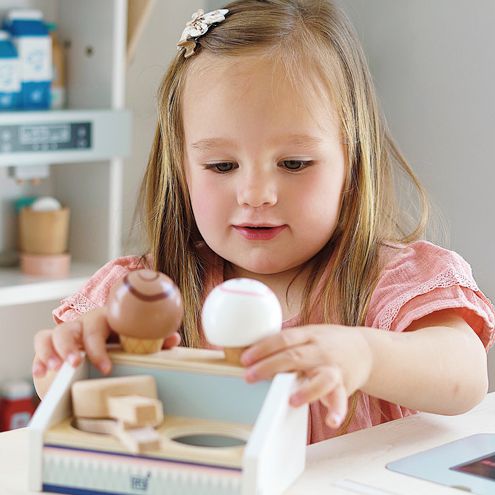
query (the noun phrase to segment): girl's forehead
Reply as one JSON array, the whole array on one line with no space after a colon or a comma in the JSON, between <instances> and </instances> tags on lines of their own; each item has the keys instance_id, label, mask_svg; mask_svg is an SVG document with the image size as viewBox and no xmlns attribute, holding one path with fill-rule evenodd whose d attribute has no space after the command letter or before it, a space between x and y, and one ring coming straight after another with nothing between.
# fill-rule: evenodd
<instances>
[{"instance_id":1,"label":"girl's forehead","mask_svg":"<svg viewBox=\"0 0 495 495\"><path fill-rule=\"evenodd\" d=\"M287 62L275 56L270 51L258 51L244 55L230 56L216 56L209 53L205 53L198 56L188 69L186 77L186 84L206 78L220 81L228 79L230 83L234 82L239 88L243 85L250 85L258 81L271 82L275 87L281 83L288 82L297 77L298 72L305 75L298 82L298 86L306 80L317 77L315 71L311 69L309 63L302 71L299 64L293 67Z\"/></svg>"},{"instance_id":2,"label":"girl's forehead","mask_svg":"<svg viewBox=\"0 0 495 495\"><path fill-rule=\"evenodd\" d=\"M292 67L269 53L259 52L237 56L215 56L209 53L202 53L187 70L182 102L183 108L186 114L197 109L205 104L219 104L239 106L244 101L254 101L263 104L279 106L288 101L291 107L303 110L311 114L318 113L323 109L326 115L331 114L335 119L338 112L332 100L329 82L321 77L321 73L313 67Z\"/></svg>"}]
</instances>

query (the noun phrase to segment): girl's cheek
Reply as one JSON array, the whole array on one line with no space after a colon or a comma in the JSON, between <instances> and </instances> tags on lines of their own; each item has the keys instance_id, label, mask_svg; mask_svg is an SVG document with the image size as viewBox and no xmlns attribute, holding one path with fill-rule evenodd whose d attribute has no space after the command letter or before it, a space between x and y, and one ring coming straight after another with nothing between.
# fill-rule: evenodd
<instances>
[{"instance_id":1,"label":"girl's cheek","mask_svg":"<svg viewBox=\"0 0 495 495\"><path fill-rule=\"evenodd\" d=\"M203 209L208 207L208 196L211 200L212 189L208 181L203 180L199 177L192 176L189 182L189 190L192 206L194 211L200 213Z\"/></svg>"},{"instance_id":2,"label":"girl's cheek","mask_svg":"<svg viewBox=\"0 0 495 495\"><path fill-rule=\"evenodd\" d=\"M209 207L207 199L208 195L204 192L199 192L192 198L192 206L195 219L200 231L207 227L209 223L208 219L210 215L209 212Z\"/></svg>"},{"instance_id":3,"label":"girl's cheek","mask_svg":"<svg viewBox=\"0 0 495 495\"><path fill-rule=\"evenodd\" d=\"M220 226L224 224L227 220L226 214L230 209L224 204L223 199L222 192L208 184L208 181L203 181L202 184L196 184L191 193L191 201L194 217L199 230L205 240L212 240L212 236L217 237Z\"/></svg>"},{"instance_id":4,"label":"girl's cheek","mask_svg":"<svg viewBox=\"0 0 495 495\"><path fill-rule=\"evenodd\" d=\"M199 212L201 211L208 206L207 197L208 197L208 193L206 189L198 189L193 193L191 198L193 209L194 209Z\"/></svg>"}]
</instances>

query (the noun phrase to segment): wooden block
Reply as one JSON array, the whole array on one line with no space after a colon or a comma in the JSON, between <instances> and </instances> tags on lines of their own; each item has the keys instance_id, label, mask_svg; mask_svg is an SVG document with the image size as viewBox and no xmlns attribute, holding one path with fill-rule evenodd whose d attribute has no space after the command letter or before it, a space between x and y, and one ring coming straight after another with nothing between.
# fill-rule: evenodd
<instances>
[{"instance_id":1,"label":"wooden block","mask_svg":"<svg viewBox=\"0 0 495 495\"><path fill-rule=\"evenodd\" d=\"M155 379L151 376L147 375L137 375L133 376L104 378L76 381L72 386L72 401L73 415L78 417L95 418L105 418L110 417L108 407L108 400L110 397L134 395L157 399L157 391Z\"/></svg>"},{"instance_id":2,"label":"wooden block","mask_svg":"<svg viewBox=\"0 0 495 495\"><path fill-rule=\"evenodd\" d=\"M112 419L98 419L76 418L75 425L79 430L91 433L114 435L131 453L139 454L151 450L158 450L160 447L160 437L158 433L154 428L150 427L126 429L120 422Z\"/></svg>"},{"instance_id":3,"label":"wooden block","mask_svg":"<svg viewBox=\"0 0 495 495\"><path fill-rule=\"evenodd\" d=\"M137 454L152 450L160 450L160 437L158 433L154 428L150 427L127 429L123 428L122 425L117 422L116 430L114 434L130 452Z\"/></svg>"},{"instance_id":4,"label":"wooden block","mask_svg":"<svg viewBox=\"0 0 495 495\"><path fill-rule=\"evenodd\" d=\"M152 398L134 395L130 396L117 396L108 398L108 416L121 422L124 428L131 428L151 426L153 427L159 425L163 419L163 410L161 401Z\"/></svg>"}]
</instances>

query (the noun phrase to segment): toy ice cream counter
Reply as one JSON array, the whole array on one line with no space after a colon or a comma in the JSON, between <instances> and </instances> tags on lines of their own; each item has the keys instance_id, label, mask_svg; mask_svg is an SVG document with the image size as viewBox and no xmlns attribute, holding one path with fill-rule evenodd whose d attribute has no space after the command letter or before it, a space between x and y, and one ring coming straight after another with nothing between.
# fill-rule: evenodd
<instances>
[{"instance_id":1,"label":"toy ice cream counter","mask_svg":"<svg viewBox=\"0 0 495 495\"><path fill-rule=\"evenodd\" d=\"M147 270L132 272L112 290L109 311L113 311L111 327L125 335L121 342L126 349L139 349L140 354L116 348L109 352L113 364L111 377L103 377L85 360L76 370L66 362L60 370L28 427L30 437L29 481L31 490L70 494L135 495L181 494L196 495L276 495L288 488L304 469L307 432L308 406L294 408L289 405L289 397L298 381L295 373L280 373L270 381L247 384L243 377L243 368L234 362L238 351L263 336L280 330L282 317L278 300L267 287L253 280L241 279L229 280L210 293L204 304L202 318L205 333L210 342L227 347L228 361L221 350L178 348L155 352L155 342L176 331L181 322L182 306L178 289L167 276ZM147 341L143 346L136 346L136 335Z\"/></svg>"}]
</instances>

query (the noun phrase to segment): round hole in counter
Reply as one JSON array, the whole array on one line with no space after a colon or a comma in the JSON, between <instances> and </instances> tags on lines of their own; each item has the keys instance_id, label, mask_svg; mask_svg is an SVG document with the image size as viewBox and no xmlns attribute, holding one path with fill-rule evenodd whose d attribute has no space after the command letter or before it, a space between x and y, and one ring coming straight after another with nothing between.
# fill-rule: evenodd
<instances>
[{"instance_id":1,"label":"round hole in counter","mask_svg":"<svg viewBox=\"0 0 495 495\"><path fill-rule=\"evenodd\" d=\"M201 447L220 448L236 447L245 445L246 441L240 438L225 435L215 434L208 434L197 433L193 434L183 434L170 438L174 441L185 445Z\"/></svg>"}]
</instances>

